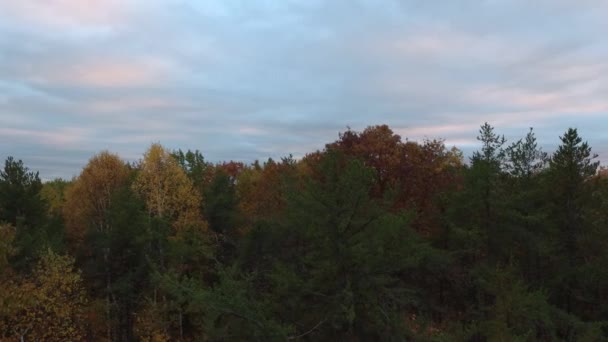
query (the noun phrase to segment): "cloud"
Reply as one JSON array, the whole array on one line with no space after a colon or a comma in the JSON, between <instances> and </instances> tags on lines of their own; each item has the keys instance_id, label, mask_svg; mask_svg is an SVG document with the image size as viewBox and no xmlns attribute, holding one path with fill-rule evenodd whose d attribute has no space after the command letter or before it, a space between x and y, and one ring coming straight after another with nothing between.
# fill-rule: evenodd
<instances>
[{"instance_id":1,"label":"cloud","mask_svg":"<svg viewBox=\"0 0 608 342\"><path fill-rule=\"evenodd\" d=\"M115 25L126 20L126 9L128 9L128 1L107 0L99 1L57 0L49 0L41 2L34 0L5 1L1 6L5 17L18 24L38 26L41 29L66 29L98 26L99 27Z\"/></svg>"},{"instance_id":2,"label":"cloud","mask_svg":"<svg viewBox=\"0 0 608 342\"><path fill-rule=\"evenodd\" d=\"M105 62L94 62L82 65L74 66L58 71L52 71L48 77L47 82L67 83L73 86L100 87L125 87L144 86L153 82L157 81L160 76L156 71L149 67L136 64L107 63Z\"/></svg>"},{"instance_id":3,"label":"cloud","mask_svg":"<svg viewBox=\"0 0 608 342\"><path fill-rule=\"evenodd\" d=\"M29 144L33 143L42 146L51 147L57 150L82 150L83 146L82 144L87 142L87 137L92 133L88 129L76 127L71 127L53 131L45 130L36 130L5 128L0 128L0 140L3 144L16 143Z\"/></svg>"},{"instance_id":4,"label":"cloud","mask_svg":"<svg viewBox=\"0 0 608 342\"><path fill-rule=\"evenodd\" d=\"M89 2L70 0L33 1L27 0L0 3L0 158L12 153L53 176L72 176L93 154L107 148L131 159L141 154L151 142L159 141L171 148L199 148L209 160L275 158L292 153L297 156L324 146L348 126L360 130L369 125L388 123L396 132L409 139L446 138L446 143L459 145L468 153L475 149L478 126L487 120L510 139L518 139L533 125L547 150L553 150L566 127L574 125L605 159L608 154L604 133L608 128L608 78L608 23L604 18L608 5L601 0L542 0L538 1L466 0L440 3L409 0L388 0L380 7L376 1L212 1L112 0Z\"/></svg>"}]
</instances>

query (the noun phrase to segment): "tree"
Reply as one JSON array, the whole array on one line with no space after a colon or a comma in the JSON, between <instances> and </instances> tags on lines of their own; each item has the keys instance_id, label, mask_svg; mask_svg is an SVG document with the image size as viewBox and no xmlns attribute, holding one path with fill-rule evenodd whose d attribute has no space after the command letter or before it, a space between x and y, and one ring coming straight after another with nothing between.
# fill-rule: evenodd
<instances>
[{"instance_id":1,"label":"tree","mask_svg":"<svg viewBox=\"0 0 608 342\"><path fill-rule=\"evenodd\" d=\"M409 141L402 142L401 137L393 132L387 125L367 127L362 133L349 130L341 134L338 141L327 145L327 149L336 150L351 156L359 158L369 167L373 168L378 176L378 181L373 192L373 196L382 196L386 190L392 189L397 192L394 205L397 210L407 209L416 211L417 215L412 223L412 227L422 234L429 235L437 234L439 229L437 219L441 210L438 201L439 196L449 190L456 181L454 171L462 166L462 155L457 149L447 150L442 140L426 140L421 144Z\"/></svg>"},{"instance_id":2,"label":"tree","mask_svg":"<svg viewBox=\"0 0 608 342\"><path fill-rule=\"evenodd\" d=\"M116 191L128 183L129 171L126 165L118 155L105 151L91 158L80 174L67 189L65 196L65 203L63 211L68 236L73 248L80 244L89 229L94 229L101 232L110 230L107 214L110 207L112 198Z\"/></svg>"},{"instance_id":3,"label":"tree","mask_svg":"<svg viewBox=\"0 0 608 342\"><path fill-rule=\"evenodd\" d=\"M45 341L75 341L82 340L85 336L85 313L87 302L86 294L80 276L80 272L74 268L74 262L72 258L55 254L49 250L42 257L34 271L33 275L17 284L13 283L8 289L13 295L12 301L9 305L9 313L4 318L3 334L22 340Z\"/></svg>"},{"instance_id":4,"label":"tree","mask_svg":"<svg viewBox=\"0 0 608 342\"><path fill-rule=\"evenodd\" d=\"M445 194L450 192L461 183L459 172L463 165L461 152L455 148L448 150L442 140L426 140L421 144L409 141L402 145L401 154L400 173L397 182L400 188L396 203L396 208L412 210L416 213L412 226L419 233L426 236L437 238L441 230L440 218L445 209L445 205L442 201Z\"/></svg>"},{"instance_id":5,"label":"tree","mask_svg":"<svg viewBox=\"0 0 608 342\"><path fill-rule=\"evenodd\" d=\"M237 202L235 189L235 185L227 173L220 169L215 174L206 192L206 216L208 220L210 228L214 231L220 233L234 236L234 229L236 228Z\"/></svg>"},{"instance_id":6,"label":"tree","mask_svg":"<svg viewBox=\"0 0 608 342\"><path fill-rule=\"evenodd\" d=\"M212 249L208 227L200 212L201 204L201 195L194 187L192 182L174 157L159 144L153 144L144 155L132 188L143 200L147 208L152 237L151 245L154 249L152 260L154 261L153 270L156 280L152 282L154 288L148 303L144 308L141 317L153 318L139 320L137 331L139 336L168 336L182 339L183 335L183 328L186 321L183 304L176 296L162 287L161 279L175 275L179 278L196 276L200 280L208 267L208 258Z\"/></svg>"},{"instance_id":7,"label":"tree","mask_svg":"<svg viewBox=\"0 0 608 342\"><path fill-rule=\"evenodd\" d=\"M194 151L189 150L185 153L181 150L172 152L172 156L176 159L178 163L185 172L199 194L203 195L205 194L205 190L212 180L215 169L214 165L206 161L203 156L198 150ZM200 199L200 212L203 216L205 213L205 203L204 199Z\"/></svg>"},{"instance_id":8,"label":"tree","mask_svg":"<svg viewBox=\"0 0 608 342\"><path fill-rule=\"evenodd\" d=\"M559 261L561 270L558 278L554 280L560 294L554 294L560 306L570 313L575 310L574 295L577 280L574 273L579 262L580 252L577 247L578 242L582 232L586 229L582 215L585 207L590 202L591 196L590 180L596 173L600 163L594 160L598 156L593 154L587 142L583 142L576 129L569 128L560 138L561 144L553 155L549 163L550 195L552 202L552 217L554 224L558 231L558 252L563 261Z\"/></svg>"},{"instance_id":9,"label":"tree","mask_svg":"<svg viewBox=\"0 0 608 342\"><path fill-rule=\"evenodd\" d=\"M8 224L0 224L0 274L7 275L10 273L11 268L9 260L16 252L15 248L13 245L13 241L15 237L15 228Z\"/></svg>"},{"instance_id":10,"label":"tree","mask_svg":"<svg viewBox=\"0 0 608 342\"><path fill-rule=\"evenodd\" d=\"M367 166L372 168L376 171L378 179L376 193L381 194L390 186L396 185L394 180L398 179L399 167L401 160L401 137L393 132L387 125L381 125L367 127L361 134L350 129L340 135L339 140L331 144L326 145L328 149L334 149L351 156L360 158Z\"/></svg>"},{"instance_id":11,"label":"tree","mask_svg":"<svg viewBox=\"0 0 608 342\"><path fill-rule=\"evenodd\" d=\"M506 170L514 177L522 179L528 182L532 179L533 176L537 175L544 170L548 162L548 155L539 148L532 127L531 127L524 140L521 139L507 147L505 151L507 163Z\"/></svg>"},{"instance_id":12,"label":"tree","mask_svg":"<svg viewBox=\"0 0 608 342\"><path fill-rule=\"evenodd\" d=\"M38 172L32 172L25 166L21 160L16 161L12 157L8 157L5 163L4 169L0 172L0 220L16 226L36 227L42 223L44 216L45 206L39 195L42 188L42 184Z\"/></svg>"},{"instance_id":13,"label":"tree","mask_svg":"<svg viewBox=\"0 0 608 342\"><path fill-rule=\"evenodd\" d=\"M175 234L189 225L197 226L202 229L206 229L206 226L200 215L200 195L187 175L179 165L177 160L159 144L153 144L145 154L133 186L133 188L144 200L151 216L167 220L172 223Z\"/></svg>"},{"instance_id":14,"label":"tree","mask_svg":"<svg viewBox=\"0 0 608 342\"><path fill-rule=\"evenodd\" d=\"M562 226L566 251L569 255L573 250L572 245L576 240L577 231L581 228L581 208L589 198L588 180L595 175L599 166L599 162L594 160L598 156L592 153L591 148L578 134L577 130L571 128L560 138L562 143L552 157L550 161L551 186L554 200L558 210L557 217Z\"/></svg>"},{"instance_id":15,"label":"tree","mask_svg":"<svg viewBox=\"0 0 608 342\"><path fill-rule=\"evenodd\" d=\"M96 250L84 242L88 235L107 235L114 230L109 215L113 199L117 192L128 184L129 170L126 165L117 155L104 151L90 159L79 176L67 190L66 195L66 200L63 210L68 238L72 250L78 253L80 264L89 259ZM105 312L106 334L109 340L112 336L112 322L113 318L111 309L114 301L113 288L113 276L111 268L111 260L115 251L107 245L100 251L101 259L100 265L102 272L91 276L104 284L103 296L105 297Z\"/></svg>"},{"instance_id":16,"label":"tree","mask_svg":"<svg viewBox=\"0 0 608 342\"><path fill-rule=\"evenodd\" d=\"M208 221L210 229L217 234L220 240L219 247L219 259L223 261L227 258L233 257L236 244L239 234L240 216L236 191L236 187L234 183L236 179L232 179L223 169L218 169L205 192L206 203L205 208L205 215Z\"/></svg>"},{"instance_id":17,"label":"tree","mask_svg":"<svg viewBox=\"0 0 608 342\"><path fill-rule=\"evenodd\" d=\"M0 224L0 287L3 289L0 292L0 341L5 341L13 335L13 332L11 331L12 319L15 312L22 304L15 295L18 289L15 283L19 276L14 272L9 261L16 252L13 243L15 236L15 231L14 227L8 224Z\"/></svg>"},{"instance_id":18,"label":"tree","mask_svg":"<svg viewBox=\"0 0 608 342\"><path fill-rule=\"evenodd\" d=\"M253 243L261 243L263 248L254 248L257 258L262 260L253 268L260 271L256 280L263 301L268 302L275 317L295 328L294 335L307 336L316 339L343 339L356 336L368 339L379 339L398 336L407 337L407 330L403 324L405 314L418 308L410 281L421 274L423 260L432 255L430 247L419 240L407 226L409 218L402 214L393 214L388 211L389 206L381 199L374 199L370 195L377 179L374 170L365 166L362 162L334 151L328 151L317 166L314 177L307 177L301 186L294 184L288 197L287 208L282 219L268 225L265 230L268 243L258 239Z\"/></svg>"},{"instance_id":19,"label":"tree","mask_svg":"<svg viewBox=\"0 0 608 342\"><path fill-rule=\"evenodd\" d=\"M201 335L211 340L238 340L261 341L282 341L295 339L290 326L280 322L280 317L273 317L271 311L272 307L265 302L257 295L258 291L255 287L255 275L245 275L236 267L227 267L218 271L219 281L211 288L202 288L191 282L179 285L185 295L188 311L194 316L193 323L202 330Z\"/></svg>"},{"instance_id":20,"label":"tree","mask_svg":"<svg viewBox=\"0 0 608 342\"><path fill-rule=\"evenodd\" d=\"M290 158L285 158L278 162L270 158L261 165L256 162L252 167L246 168L239 174L238 180L236 186L236 192L240 211L243 217L244 222L241 230L244 232L251 230L256 224L267 221L273 221L285 210L286 202L286 190L285 183L286 179L296 177L297 171L295 162Z\"/></svg>"},{"instance_id":21,"label":"tree","mask_svg":"<svg viewBox=\"0 0 608 342\"><path fill-rule=\"evenodd\" d=\"M14 242L17 252L12 259L13 265L22 270L30 268L38 257L39 253L47 247L51 247L51 242L55 237L49 229L46 220L47 205L41 196L42 183L37 172L30 171L21 160L16 161L11 157L7 157L4 168L0 173L0 223L7 223L16 228L16 234Z\"/></svg>"},{"instance_id":22,"label":"tree","mask_svg":"<svg viewBox=\"0 0 608 342\"><path fill-rule=\"evenodd\" d=\"M149 289L150 257L150 248L151 236L144 204L131 190L129 186L125 185L121 188L115 190L107 215L109 230L102 231L90 230L85 238L84 243L89 251L87 257L82 263L90 291L98 297L109 299L106 325L110 327L110 335L113 341L130 341L134 339L133 328L134 324L133 315L137 310L140 300L144 297L145 291Z\"/></svg>"},{"instance_id":23,"label":"tree","mask_svg":"<svg viewBox=\"0 0 608 342\"><path fill-rule=\"evenodd\" d=\"M608 178L601 177L593 179L591 186L591 198L583 210L583 228L577 240L577 248L580 252L574 276L579 282L579 286L574 295L583 304L579 314L582 319L589 321L608 321L608 266L608 251L606 247L608 243L608 220Z\"/></svg>"},{"instance_id":24,"label":"tree","mask_svg":"<svg viewBox=\"0 0 608 342\"><path fill-rule=\"evenodd\" d=\"M51 215L61 216L62 212L65 202L65 195L66 191L70 184L71 183L60 178L47 182L43 183L40 193L41 198L47 203L48 214Z\"/></svg>"},{"instance_id":25,"label":"tree","mask_svg":"<svg viewBox=\"0 0 608 342\"><path fill-rule=\"evenodd\" d=\"M63 211L66 199L65 198L66 191L70 184L70 182L60 179L55 179L55 180L43 183L43 186L40 192L40 195L47 205L47 218L46 227L48 244L54 251L61 252L66 251L66 238Z\"/></svg>"},{"instance_id":26,"label":"tree","mask_svg":"<svg viewBox=\"0 0 608 342\"><path fill-rule=\"evenodd\" d=\"M503 234L502 244L507 244L511 247L510 257L516 257L528 279L536 282L539 288L544 280L543 267L552 251L552 242L548 237L550 233L546 208L542 186L545 182L549 156L538 145L532 127L524 138L514 142L505 149L505 163L504 172L508 175L502 180L509 191L505 193L505 213L503 217L504 228L509 234Z\"/></svg>"},{"instance_id":27,"label":"tree","mask_svg":"<svg viewBox=\"0 0 608 342\"><path fill-rule=\"evenodd\" d=\"M477 212L478 222L481 233L485 238L486 242L484 252L493 257L497 257L500 252L500 240L499 238L501 231L498 227L499 221L499 215L502 211L503 200L501 182L502 172L505 160L505 154L503 146L506 142L506 138L495 133L493 127L487 123L481 126L477 140L482 143L481 150L474 152L471 158L471 166L468 180L473 191L470 199L476 207L473 210Z\"/></svg>"},{"instance_id":28,"label":"tree","mask_svg":"<svg viewBox=\"0 0 608 342\"><path fill-rule=\"evenodd\" d=\"M191 180L195 188L202 193L202 191L210 181L213 168L213 165L205 161L203 156L199 150L193 151L189 150L184 153L181 149L172 153L172 156L176 159L178 163L186 173Z\"/></svg>"},{"instance_id":29,"label":"tree","mask_svg":"<svg viewBox=\"0 0 608 342\"><path fill-rule=\"evenodd\" d=\"M171 152L154 143L139 162L128 164L109 152L96 154L73 181L56 180L42 183L38 175L10 157L0 175L0 341L60 340L155 341L259 341L326 340L523 341L534 340L599 341L608 339L608 178L587 143L571 128L561 138L561 146L549 157L541 149L532 129L521 139L509 144L486 122L479 131L480 147L465 164L460 150L446 147L443 140L410 141L397 135L386 125L341 133L339 139L297 161L292 157L247 164L233 161L210 164L199 151Z\"/></svg>"}]
</instances>

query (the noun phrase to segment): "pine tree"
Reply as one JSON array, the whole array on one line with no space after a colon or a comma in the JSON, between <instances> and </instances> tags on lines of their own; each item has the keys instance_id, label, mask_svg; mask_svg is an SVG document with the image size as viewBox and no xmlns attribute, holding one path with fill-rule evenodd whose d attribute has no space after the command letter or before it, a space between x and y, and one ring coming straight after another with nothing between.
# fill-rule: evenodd
<instances>
[{"instance_id":1,"label":"pine tree","mask_svg":"<svg viewBox=\"0 0 608 342\"><path fill-rule=\"evenodd\" d=\"M585 229L582 214L584 213L583 209L591 199L590 178L595 175L599 166L599 162L593 160L598 156L593 154L589 145L578 134L577 130L569 128L561 138L561 144L550 160L550 183L549 196L552 200L552 218L558 233L558 254L561 260L555 260L560 264L555 268L560 270L557 277L554 281L559 292L555 294L557 302L569 313L577 310L574 295L577 285L575 274L577 266L582 262L577 245L582 233Z\"/></svg>"}]
</instances>

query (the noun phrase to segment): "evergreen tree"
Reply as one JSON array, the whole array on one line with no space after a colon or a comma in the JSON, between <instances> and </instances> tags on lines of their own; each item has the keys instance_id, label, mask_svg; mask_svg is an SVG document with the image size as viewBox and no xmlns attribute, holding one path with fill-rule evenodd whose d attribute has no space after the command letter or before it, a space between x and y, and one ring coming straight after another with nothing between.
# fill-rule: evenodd
<instances>
[{"instance_id":1,"label":"evergreen tree","mask_svg":"<svg viewBox=\"0 0 608 342\"><path fill-rule=\"evenodd\" d=\"M357 336L370 339L406 338L409 330L404 323L404 315L419 311L420 296L413 282L423 271L424 262L433 257L432 249L418 239L408 227L408 216L389 212L391 202L372 198L370 194L377 180L374 171L359 161L329 149L314 170L314 176L306 178L301 186L294 183L284 218L270 227L275 248L261 253L272 253L272 271L256 281L270 285L271 291L264 295L276 316L294 327L296 335L303 334L315 339L342 339Z\"/></svg>"},{"instance_id":2,"label":"evergreen tree","mask_svg":"<svg viewBox=\"0 0 608 342\"><path fill-rule=\"evenodd\" d=\"M548 164L548 155L539 148L532 127L524 139L520 139L506 148L506 165L505 169L509 176L505 181L505 186L510 190L506 193L505 228L509 231L508 238L501 243L511 245L511 258L518 261L528 280L535 282L536 286L541 287L544 280L543 267L552 251L552 242L549 238L551 229L548 225L548 214L545 203L546 199L543 192L543 186L546 182L546 172Z\"/></svg>"},{"instance_id":3,"label":"evergreen tree","mask_svg":"<svg viewBox=\"0 0 608 342\"><path fill-rule=\"evenodd\" d=\"M584 261L580 259L581 255L577 245L582 234L586 229L583 216L585 206L589 204L591 199L591 186L590 178L595 175L599 166L599 162L593 160L598 156L593 154L589 145L578 134L577 130L569 128L560 139L561 144L550 160L550 181L549 198L551 198L552 210L551 216L558 233L558 247L555 271L559 269L554 278L554 283L557 290L554 294L554 298L560 306L570 313L578 311L575 294L577 286L576 268Z\"/></svg>"},{"instance_id":4,"label":"evergreen tree","mask_svg":"<svg viewBox=\"0 0 608 342\"><path fill-rule=\"evenodd\" d=\"M217 170L205 192L205 215L210 229L218 234L220 247L218 251L220 260L224 260L233 256L238 236L239 220L238 203L234 181L222 168Z\"/></svg>"},{"instance_id":5,"label":"evergreen tree","mask_svg":"<svg viewBox=\"0 0 608 342\"><path fill-rule=\"evenodd\" d=\"M23 269L30 267L38 257L39 252L49 246L49 237L47 233L46 210L46 204L40 195L42 183L37 172L30 171L21 160L16 160L9 156L5 162L4 169L0 171L0 222L8 223L17 229L14 243L18 251L13 258L16 268Z\"/></svg>"}]
</instances>

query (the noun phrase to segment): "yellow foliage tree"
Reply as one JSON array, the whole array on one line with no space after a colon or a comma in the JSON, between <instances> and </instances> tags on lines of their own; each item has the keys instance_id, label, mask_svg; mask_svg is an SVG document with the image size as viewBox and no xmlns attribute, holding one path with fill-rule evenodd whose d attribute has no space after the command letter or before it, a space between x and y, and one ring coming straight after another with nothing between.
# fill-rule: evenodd
<instances>
[{"instance_id":1,"label":"yellow foliage tree","mask_svg":"<svg viewBox=\"0 0 608 342\"><path fill-rule=\"evenodd\" d=\"M173 243L182 244L180 248L195 248L201 252L200 245L193 247L193 241L207 236L208 231L206 223L203 219L200 211L201 205L201 195L195 188L192 182L175 158L159 144L153 144L145 154L139 168L139 172L133 184L133 190L141 196L145 203L151 217L160 219L171 224L171 230L168 237ZM161 341L170 340L169 336L182 336L171 332L170 326L177 325L176 331L183 331L182 320L178 318L177 322L172 322L171 310L176 307L181 319L184 309L181 303L176 302L173 298L168 298L166 290L155 286L150 304L140 311L136 318L135 329L136 334L143 340L154 341ZM185 260L181 255L171 260L161 242L158 247L159 266L161 270L174 269L180 270L189 269L195 264L200 264L191 260Z\"/></svg>"},{"instance_id":2,"label":"yellow foliage tree","mask_svg":"<svg viewBox=\"0 0 608 342\"><path fill-rule=\"evenodd\" d=\"M56 179L49 182L44 183L40 193L41 198L47 203L48 215L54 215L61 216L63 208L65 201L65 191L69 183L61 179Z\"/></svg>"},{"instance_id":3,"label":"yellow foliage tree","mask_svg":"<svg viewBox=\"0 0 608 342\"><path fill-rule=\"evenodd\" d=\"M49 250L40 260L31 277L26 278L19 282L12 281L4 283L4 290L11 293L10 301L3 303L2 317L0 328L4 340L51 341L79 341L85 338L85 311L87 300L79 271L74 268L74 260L67 256L60 256Z\"/></svg>"},{"instance_id":4,"label":"yellow foliage tree","mask_svg":"<svg viewBox=\"0 0 608 342\"><path fill-rule=\"evenodd\" d=\"M16 252L12 243L14 239L16 231L14 227L8 224L0 224L0 277L3 275L7 275L10 270L9 263L9 258Z\"/></svg>"},{"instance_id":5,"label":"yellow foliage tree","mask_svg":"<svg viewBox=\"0 0 608 342\"><path fill-rule=\"evenodd\" d=\"M8 224L0 224L0 288L2 289L0 292L0 341L4 341L11 337L9 318L12 316L17 301L14 294L16 287L13 281L14 277L14 273L11 268L9 262L9 258L14 255L16 251L12 244L15 236L15 228Z\"/></svg>"},{"instance_id":6,"label":"yellow foliage tree","mask_svg":"<svg viewBox=\"0 0 608 342\"><path fill-rule=\"evenodd\" d=\"M164 313L160 305L152 303L146 303L145 307L140 312L136 314L134 328L135 335L142 341L159 342L166 342L171 340L170 336L167 333L167 324L163 320Z\"/></svg>"},{"instance_id":7,"label":"yellow foliage tree","mask_svg":"<svg viewBox=\"0 0 608 342\"><path fill-rule=\"evenodd\" d=\"M206 229L206 225L202 219L199 211L201 196L195 188L175 158L159 144L153 144L144 155L144 158L140 166L140 171L133 185L133 189L144 199L151 216L166 219L172 222L176 235L182 228L195 226Z\"/></svg>"}]
</instances>

